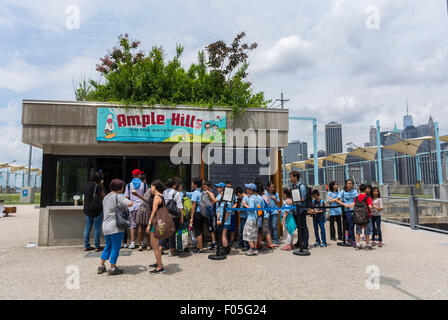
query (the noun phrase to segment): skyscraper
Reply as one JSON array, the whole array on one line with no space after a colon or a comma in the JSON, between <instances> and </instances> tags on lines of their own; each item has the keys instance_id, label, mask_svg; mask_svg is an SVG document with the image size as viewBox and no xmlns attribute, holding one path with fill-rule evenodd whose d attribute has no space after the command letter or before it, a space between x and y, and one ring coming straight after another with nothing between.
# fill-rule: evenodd
<instances>
[{"instance_id":1,"label":"skyscraper","mask_svg":"<svg viewBox=\"0 0 448 320\"><path fill-rule=\"evenodd\" d=\"M377 146L377 128L375 126L371 126L369 132L369 146Z\"/></svg>"},{"instance_id":2,"label":"skyscraper","mask_svg":"<svg viewBox=\"0 0 448 320\"><path fill-rule=\"evenodd\" d=\"M325 135L326 151L328 155L331 154L342 153L343 151L342 134L342 125L336 122L329 122L325 127Z\"/></svg>"},{"instance_id":3,"label":"skyscraper","mask_svg":"<svg viewBox=\"0 0 448 320\"><path fill-rule=\"evenodd\" d=\"M406 114L403 118L403 129L406 129L408 127L413 126L413 119L412 115L409 115L408 101L406 98Z\"/></svg>"},{"instance_id":4,"label":"skyscraper","mask_svg":"<svg viewBox=\"0 0 448 320\"><path fill-rule=\"evenodd\" d=\"M308 153L307 144L308 143L297 140L288 144L288 148L285 149L286 158L286 162L289 163L306 160L308 159Z\"/></svg>"}]
</instances>

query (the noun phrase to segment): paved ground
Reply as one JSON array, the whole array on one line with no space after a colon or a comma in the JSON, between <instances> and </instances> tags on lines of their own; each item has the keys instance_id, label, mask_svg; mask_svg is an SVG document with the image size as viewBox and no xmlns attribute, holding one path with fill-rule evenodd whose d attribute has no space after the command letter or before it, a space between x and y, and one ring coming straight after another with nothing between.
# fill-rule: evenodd
<instances>
[{"instance_id":1,"label":"paved ground","mask_svg":"<svg viewBox=\"0 0 448 320\"><path fill-rule=\"evenodd\" d=\"M236 251L224 261L218 262L209 260L206 255L194 255L170 258L164 256L166 275L148 275L148 264L155 261L152 251L132 251L130 256L120 256L119 263L126 273L115 277L95 274L99 258L86 256L81 247L26 248L27 243L37 241L38 210L30 206L18 207L18 216L0 219L0 299L206 299L426 299L448 299L448 236L421 231L412 231L408 228L384 224L385 247L370 251L339 247L332 243L326 248L312 249L311 257L298 257L289 252L277 251L249 258ZM66 289L67 277L66 270L67 266L77 266L80 272L80 288L74 290ZM377 291L365 288L369 274L365 272L368 266L378 266L380 274L380 287Z\"/></svg>"}]
</instances>

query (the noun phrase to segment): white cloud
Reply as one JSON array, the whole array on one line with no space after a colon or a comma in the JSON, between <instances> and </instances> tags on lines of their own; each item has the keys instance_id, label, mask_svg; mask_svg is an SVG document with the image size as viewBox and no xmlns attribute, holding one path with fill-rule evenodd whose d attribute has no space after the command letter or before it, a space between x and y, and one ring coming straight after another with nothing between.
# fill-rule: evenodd
<instances>
[{"instance_id":1,"label":"white cloud","mask_svg":"<svg viewBox=\"0 0 448 320\"><path fill-rule=\"evenodd\" d=\"M302 40L298 35L294 35L280 39L272 48L271 48L266 51L259 51L256 59L254 63L254 73L293 73L300 69L307 69L312 67L314 63L311 57L311 49L316 46L313 43Z\"/></svg>"},{"instance_id":2,"label":"white cloud","mask_svg":"<svg viewBox=\"0 0 448 320\"><path fill-rule=\"evenodd\" d=\"M41 88L47 88L53 86L60 86L61 84L71 86L73 80L77 80L83 74L90 75L95 68L97 60L90 57L74 57L61 66L52 66L52 67L32 65L20 58L14 58L2 66L0 64L0 88L7 89L17 93L21 93Z\"/></svg>"}]
</instances>

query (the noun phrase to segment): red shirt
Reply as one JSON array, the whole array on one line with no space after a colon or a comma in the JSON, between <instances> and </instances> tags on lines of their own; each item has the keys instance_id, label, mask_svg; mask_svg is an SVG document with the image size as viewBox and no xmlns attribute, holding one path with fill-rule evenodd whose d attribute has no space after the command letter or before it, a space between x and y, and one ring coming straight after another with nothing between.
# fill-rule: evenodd
<instances>
[{"instance_id":1,"label":"red shirt","mask_svg":"<svg viewBox=\"0 0 448 320\"><path fill-rule=\"evenodd\" d=\"M356 201L361 202L365 199L366 196L368 196L368 199L366 201L367 207L369 214L369 218L371 218L371 213L370 206L373 206L373 202L371 198L371 197L366 194L360 194L356 199Z\"/></svg>"}]
</instances>

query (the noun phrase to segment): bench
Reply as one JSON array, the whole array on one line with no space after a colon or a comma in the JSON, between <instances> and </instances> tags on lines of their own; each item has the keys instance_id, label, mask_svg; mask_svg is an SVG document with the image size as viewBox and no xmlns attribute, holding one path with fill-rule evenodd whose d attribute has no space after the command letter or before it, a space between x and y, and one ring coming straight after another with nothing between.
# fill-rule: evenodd
<instances>
[{"instance_id":1,"label":"bench","mask_svg":"<svg viewBox=\"0 0 448 320\"><path fill-rule=\"evenodd\" d=\"M5 207L3 211L5 217L7 217L11 214L15 214L17 211L17 207Z\"/></svg>"}]
</instances>

